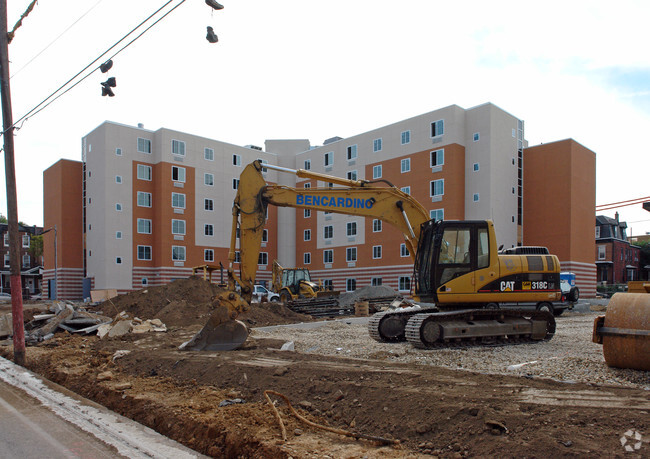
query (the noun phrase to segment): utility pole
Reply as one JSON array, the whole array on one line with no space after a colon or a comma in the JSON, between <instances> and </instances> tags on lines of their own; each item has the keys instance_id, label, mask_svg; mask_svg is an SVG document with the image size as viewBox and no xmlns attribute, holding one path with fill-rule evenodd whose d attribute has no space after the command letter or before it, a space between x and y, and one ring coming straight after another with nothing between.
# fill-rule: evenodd
<instances>
[{"instance_id":1,"label":"utility pole","mask_svg":"<svg viewBox=\"0 0 650 459\"><path fill-rule=\"evenodd\" d=\"M20 250L21 246L18 223L16 181L14 151L14 133L10 91L8 45L9 41L7 21L7 0L0 0L0 93L2 109L6 183L10 258L10 279L12 306L14 363L25 366L25 344L21 276Z\"/></svg>"}]
</instances>

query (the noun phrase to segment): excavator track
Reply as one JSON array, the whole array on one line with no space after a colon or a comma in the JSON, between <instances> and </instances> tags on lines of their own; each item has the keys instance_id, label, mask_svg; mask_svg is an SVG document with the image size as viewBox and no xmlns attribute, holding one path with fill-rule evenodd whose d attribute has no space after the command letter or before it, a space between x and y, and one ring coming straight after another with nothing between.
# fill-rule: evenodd
<instances>
[{"instance_id":1,"label":"excavator track","mask_svg":"<svg viewBox=\"0 0 650 459\"><path fill-rule=\"evenodd\" d=\"M417 348L426 349L457 347L518 344L545 340L549 340L554 336L556 326L554 317L550 312L542 311L475 309L471 310L435 313L423 313L415 314L409 319L405 329L405 336L407 341Z\"/></svg>"},{"instance_id":2,"label":"excavator track","mask_svg":"<svg viewBox=\"0 0 650 459\"><path fill-rule=\"evenodd\" d=\"M369 335L378 342L398 342L406 340L404 331L410 318L416 314L426 312L433 313L438 310L434 308L429 309L417 308L409 308L405 310L395 311L389 311L379 312L372 315L369 321L368 328Z\"/></svg>"}]
</instances>

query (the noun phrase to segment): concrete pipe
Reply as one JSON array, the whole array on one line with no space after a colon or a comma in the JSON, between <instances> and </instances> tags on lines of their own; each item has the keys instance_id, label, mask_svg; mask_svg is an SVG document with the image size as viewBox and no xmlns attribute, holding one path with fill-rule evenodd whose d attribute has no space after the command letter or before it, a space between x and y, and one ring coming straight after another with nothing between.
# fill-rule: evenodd
<instances>
[{"instance_id":1,"label":"concrete pipe","mask_svg":"<svg viewBox=\"0 0 650 459\"><path fill-rule=\"evenodd\" d=\"M650 294L644 293L616 293L610 300L607 308L606 315L598 317L594 323L593 341L603 345L604 358L608 366L620 368L625 368L650 371Z\"/></svg>"}]
</instances>

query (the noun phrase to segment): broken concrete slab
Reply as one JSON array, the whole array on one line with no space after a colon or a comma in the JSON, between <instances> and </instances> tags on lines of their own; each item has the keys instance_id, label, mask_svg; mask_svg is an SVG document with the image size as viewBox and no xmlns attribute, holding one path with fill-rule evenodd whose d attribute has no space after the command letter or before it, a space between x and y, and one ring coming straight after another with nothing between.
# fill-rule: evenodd
<instances>
[{"instance_id":1,"label":"broken concrete slab","mask_svg":"<svg viewBox=\"0 0 650 459\"><path fill-rule=\"evenodd\" d=\"M9 314L4 314L0 315L0 338L11 336L13 335L13 330L12 313L7 313Z\"/></svg>"},{"instance_id":2,"label":"broken concrete slab","mask_svg":"<svg viewBox=\"0 0 650 459\"><path fill-rule=\"evenodd\" d=\"M131 332L133 328L132 322L129 320L120 320L114 323L112 327L108 333L108 337L117 337L122 336Z\"/></svg>"}]
</instances>

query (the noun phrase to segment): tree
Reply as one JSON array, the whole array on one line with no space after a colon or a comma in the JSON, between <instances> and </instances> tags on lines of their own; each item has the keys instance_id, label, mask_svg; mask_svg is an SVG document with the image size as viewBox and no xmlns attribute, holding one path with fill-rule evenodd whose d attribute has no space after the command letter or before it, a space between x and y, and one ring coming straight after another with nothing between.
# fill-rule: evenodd
<instances>
[{"instance_id":1,"label":"tree","mask_svg":"<svg viewBox=\"0 0 650 459\"><path fill-rule=\"evenodd\" d=\"M30 247L28 251L34 260L36 260L40 265L40 259L43 254L43 235L33 235L31 238Z\"/></svg>"},{"instance_id":2,"label":"tree","mask_svg":"<svg viewBox=\"0 0 650 459\"><path fill-rule=\"evenodd\" d=\"M2 214L0 214L0 223L2 223L7 224L8 222L7 217Z\"/></svg>"}]
</instances>

